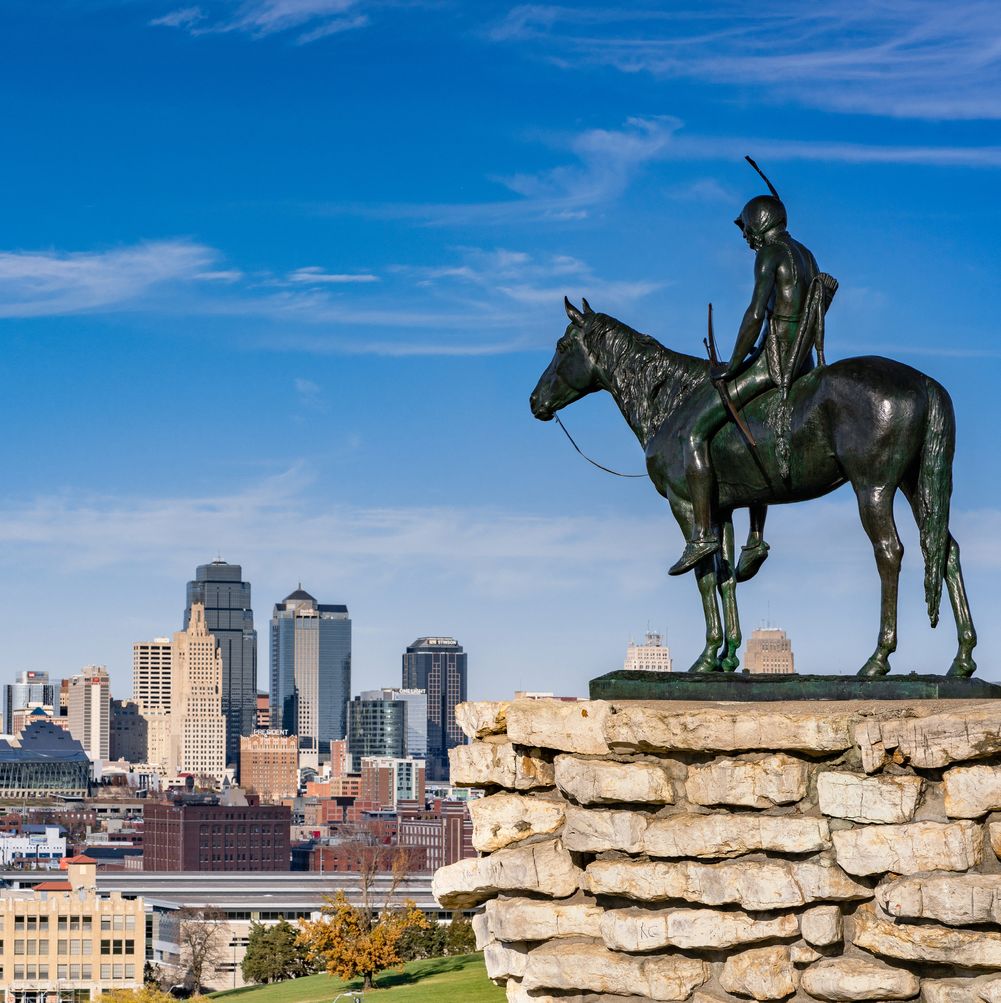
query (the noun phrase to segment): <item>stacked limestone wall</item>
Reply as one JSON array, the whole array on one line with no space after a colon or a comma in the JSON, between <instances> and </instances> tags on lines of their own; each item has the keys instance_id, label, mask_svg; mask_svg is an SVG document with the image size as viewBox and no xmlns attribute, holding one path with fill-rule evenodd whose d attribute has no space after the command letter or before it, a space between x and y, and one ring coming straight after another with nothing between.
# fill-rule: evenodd
<instances>
[{"instance_id":1,"label":"stacked limestone wall","mask_svg":"<svg viewBox=\"0 0 1001 1003\"><path fill-rule=\"evenodd\" d=\"M486 907L475 923L490 977L505 983L511 1003L637 1003L642 1000L710 1002L725 1000L921 1000L930 1003L1001 1003L1001 813L1001 720L1001 701L937 701L750 704L547 700L464 704L458 715L471 744L452 750L452 782L486 788L489 795L471 805L475 845L482 856L443 868L435 876L434 893L446 908Z\"/></svg>"}]
</instances>

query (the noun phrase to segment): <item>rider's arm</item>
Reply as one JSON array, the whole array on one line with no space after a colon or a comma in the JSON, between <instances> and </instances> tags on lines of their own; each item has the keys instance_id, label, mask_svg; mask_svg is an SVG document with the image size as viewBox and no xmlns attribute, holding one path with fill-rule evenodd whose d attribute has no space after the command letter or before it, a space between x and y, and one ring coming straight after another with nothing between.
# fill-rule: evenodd
<instances>
[{"instance_id":1,"label":"rider's arm","mask_svg":"<svg viewBox=\"0 0 1001 1003\"><path fill-rule=\"evenodd\" d=\"M737 337L733 353L727 367L727 377L735 374L744 360L754 347L766 316L768 304L774 287L776 271L779 257L763 248L756 256L755 265L755 285L751 301L744 315Z\"/></svg>"}]
</instances>

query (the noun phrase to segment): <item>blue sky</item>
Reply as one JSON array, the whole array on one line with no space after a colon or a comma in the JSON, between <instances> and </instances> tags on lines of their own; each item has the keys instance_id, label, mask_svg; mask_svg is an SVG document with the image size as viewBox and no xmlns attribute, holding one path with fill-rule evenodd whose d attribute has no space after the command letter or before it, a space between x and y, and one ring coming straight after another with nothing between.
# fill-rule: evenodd
<instances>
[{"instance_id":1,"label":"blue sky","mask_svg":"<svg viewBox=\"0 0 1001 1003\"><path fill-rule=\"evenodd\" d=\"M1001 563L996 391L1001 151L1001 16L992 2L834 3L812 12L800 4L648 4L638 13L599 3L530 4L349 0L54 0L46 5L8 0L0 12L3 159L0 163L0 308L4 483L0 497L0 606L4 611L2 676L30 667L65 676L88 662L108 664L117 694L128 693L131 641L177 630L193 567L218 555L242 564L254 587L264 683L270 606L301 582L324 602L348 602L354 619L356 688L395 682L402 648L419 634L455 634L470 652L471 693L494 698L524 688L584 693L587 679L620 665L626 643L650 626L666 630L679 668L701 649L702 620L693 581L665 575L684 541L652 485L601 475L577 457L555 427L533 421L526 400L565 325L561 297L580 298L679 349L700 353L706 301L714 301L719 339L729 347L750 291L752 260L731 220L761 185L741 159L749 152L765 167L789 206L791 230L842 283L827 326L828 357L886 353L932 374L953 393L959 425L952 526L962 545L984 677L1001 679L997 576ZM746 632L768 619L790 630L801 671L855 671L875 644L878 594L875 568L848 489L823 500L770 514L771 561L739 597ZM905 554L896 671L945 671L956 643L949 616L932 632L923 611L919 549L908 512L899 510ZM641 470L642 453L607 396L595 395L564 414L585 449L618 469Z\"/></svg>"}]
</instances>

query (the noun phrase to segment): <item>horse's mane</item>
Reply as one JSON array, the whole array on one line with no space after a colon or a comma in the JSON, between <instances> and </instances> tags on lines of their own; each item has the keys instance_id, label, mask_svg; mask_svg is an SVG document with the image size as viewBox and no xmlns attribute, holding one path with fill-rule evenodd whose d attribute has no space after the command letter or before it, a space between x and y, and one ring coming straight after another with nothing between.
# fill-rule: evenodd
<instances>
[{"instance_id":1,"label":"horse's mane","mask_svg":"<svg viewBox=\"0 0 1001 1003\"><path fill-rule=\"evenodd\" d=\"M594 313L587 316L584 340L591 355L613 383L612 393L644 445L671 414L678 409L697 387L706 381L708 374L707 360L668 349L651 336L638 332L609 315Z\"/></svg>"}]
</instances>

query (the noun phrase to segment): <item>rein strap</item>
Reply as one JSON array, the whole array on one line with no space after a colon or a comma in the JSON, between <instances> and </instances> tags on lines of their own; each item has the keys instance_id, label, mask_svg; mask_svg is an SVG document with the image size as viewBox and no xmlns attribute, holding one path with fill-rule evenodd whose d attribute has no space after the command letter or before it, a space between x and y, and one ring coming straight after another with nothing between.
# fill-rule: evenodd
<instances>
[{"instance_id":1,"label":"rein strap","mask_svg":"<svg viewBox=\"0 0 1001 1003\"><path fill-rule=\"evenodd\" d=\"M567 437L574 449L588 462L599 469L612 475L624 478L644 478L648 476L646 473L632 474L622 473L606 467L587 456L580 448L560 419L558 413L553 415L556 422Z\"/></svg>"}]
</instances>

